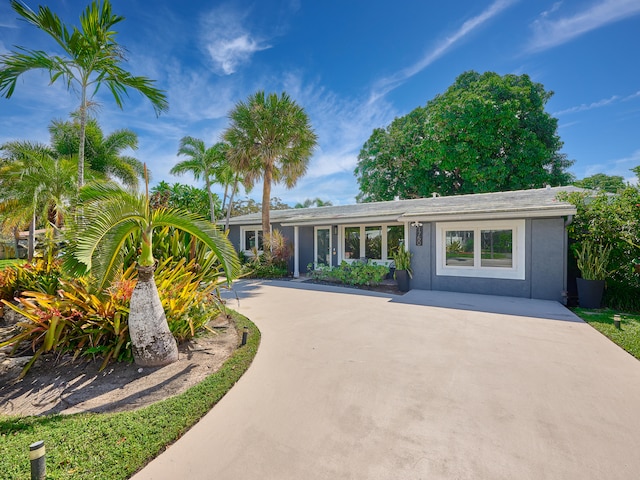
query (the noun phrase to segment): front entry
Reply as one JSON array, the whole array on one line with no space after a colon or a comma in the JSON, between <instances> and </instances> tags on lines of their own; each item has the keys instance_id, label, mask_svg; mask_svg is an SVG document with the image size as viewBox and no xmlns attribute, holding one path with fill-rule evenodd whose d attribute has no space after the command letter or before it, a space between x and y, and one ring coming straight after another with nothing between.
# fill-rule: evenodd
<instances>
[{"instance_id":1,"label":"front entry","mask_svg":"<svg viewBox=\"0 0 640 480\"><path fill-rule=\"evenodd\" d=\"M314 257L314 269L321 265L331 266L331 231L330 227L315 227Z\"/></svg>"}]
</instances>

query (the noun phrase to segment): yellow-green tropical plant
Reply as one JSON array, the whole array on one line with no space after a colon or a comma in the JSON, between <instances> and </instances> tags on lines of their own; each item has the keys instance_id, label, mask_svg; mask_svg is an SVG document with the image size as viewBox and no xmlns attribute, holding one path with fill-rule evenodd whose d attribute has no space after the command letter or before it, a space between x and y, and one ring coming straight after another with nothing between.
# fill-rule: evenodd
<instances>
[{"instance_id":1,"label":"yellow-green tropical plant","mask_svg":"<svg viewBox=\"0 0 640 480\"><path fill-rule=\"evenodd\" d=\"M148 193L142 195L131 193L112 183L85 186L80 193L83 214L78 224L69 229L69 254L64 266L75 275L90 273L96 280L97 289L101 290L108 286L121 267L126 243L138 235L140 239L140 253L137 259L138 280L130 301L129 330L131 337L134 358L137 364L144 366L161 366L177 360L178 353L176 342L170 331L154 279L156 260L153 255L153 241L155 230L171 227L184 231L195 237L209 248L224 272L228 282L237 277L239 270L239 262L234 248L222 231L208 220L188 212L161 208L156 210L150 209Z\"/></svg>"}]
</instances>

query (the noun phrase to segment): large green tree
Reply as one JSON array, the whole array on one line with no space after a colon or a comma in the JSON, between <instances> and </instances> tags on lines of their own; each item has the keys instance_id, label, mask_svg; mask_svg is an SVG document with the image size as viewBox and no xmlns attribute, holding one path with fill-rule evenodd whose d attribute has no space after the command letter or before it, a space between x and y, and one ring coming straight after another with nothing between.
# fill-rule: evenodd
<instances>
[{"instance_id":1,"label":"large green tree","mask_svg":"<svg viewBox=\"0 0 640 480\"><path fill-rule=\"evenodd\" d=\"M270 219L269 210L272 183L284 183L288 188L292 188L300 177L304 175L317 140L306 112L284 92L279 96L274 93L266 95L262 90L249 97L246 102L240 101L229 114L231 124L224 134L224 138L230 145L229 157L235 170L241 172L244 176L245 185L252 185L259 180L263 180L262 211L262 227L265 236L270 233Z\"/></svg>"},{"instance_id":2,"label":"large green tree","mask_svg":"<svg viewBox=\"0 0 640 480\"><path fill-rule=\"evenodd\" d=\"M103 85L111 92L117 105L122 108L124 98L130 89L135 89L150 100L157 114L168 109L168 104L164 92L154 87L154 82L146 77L134 76L123 68L122 64L126 61L124 49L117 43L115 37L117 33L113 28L125 18L114 14L109 0L93 1L80 16L80 28L75 26L71 28L64 24L61 19L46 6L39 6L37 13L33 11L21 1L11 0L11 7L26 21L49 35L62 51L62 55L53 55L41 50L33 50L21 47L7 54L0 56L0 94L9 99L13 94L19 77L30 70L41 69L48 71L51 83L61 79L69 89L76 91L80 97L79 115L80 123L80 139L78 153L78 172L77 176L78 188L84 184L85 134L89 108L95 104L94 97Z\"/></svg>"},{"instance_id":3,"label":"large green tree","mask_svg":"<svg viewBox=\"0 0 640 480\"><path fill-rule=\"evenodd\" d=\"M459 76L447 91L403 117L397 118L386 129L376 129L361 150L355 172L360 188L359 201L376 201L430 196L434 192L443 195L475 193L542 187L547 184L558 185L569 183L573 178L566 170L573 162L560 152L562 143L557 133L557 120L543 109L553 92L547 92L541 84L533 82L527 75L500 75L490 72L482 74L470 71Z\"/></svg>"},{"instance_id":4,"label":"large green tree","mask_svg":"<svg viewBox=\"0 0 640 480\"><path fill-rule=\"evenodd\" d=\"M150 200L152 208L161 208L159 207L180 209L206 217L210 216L210 201L207 192L203 189L189 185L177 183L172 184L162 181L151 189L151 193ZM217 194L213 193L214 208L216 213L220 213L220 200Z\"/></svg>"},{"instance_id":5,"label":"large green tree","mask_svg":"<svg viewBox=\"0 0 640 480\"><path fill-rule=\"evenodd\" d=\"M144 167L142 162L136 158L122 153L128 149L136 150L138 146L138 138L136 133L128 129L119 129L105 136L96 119L90 118L87 122L85 133L85 164L91 170L109 179L117 179L127 187L138 188L139 180L144 178ZM78 121L71 121L53 120L49 127L52 145L59 154L68 158L77 158L80 141L80 125Z\"/></svg>"},{"instance_id":6,"label":"large green tree","mask_svg":"<svg viewBox=\"0 0 640 480\"><path fill-rule=\"evenodd\" d=\"M97 279L97 291L107 287L122 263L123 248L129 240L140 238L140 254L137 261L138 280L131 298L128 322L135 362L143 366L161 366L177 360L178 354L176 343L169 329L154 280L155 260L153 256L153 236L155 231L164 227L172 227L188 233L206 245L218 259L229 282L237 276L239 269L239 261L232 245L220 230L205 218L182 210L160 208L151 209L148 194L139 195L129 192L114 184L86 185L80 192L80 198L83 203L82 223L69 229L71 254L64 265L75 274L85 274L89 272Z\"/></svg>"},{"instance_id":7,"label":"large green tree","mask_svg":"<svg viewBox=\"0 0 640 480\"><path fill-rule=\"evenodd\" d=\"M615 193L625 188L625 184L624 177L615 175L613 176L601 173L598 173L577 181L572 184L579 187L596 190L600 190L611 193Z\"/></svg>"},{"instance_id":8,"label":"large green tree","mask_svg":"<svg viewBox=\"0 0 640 480\"><path fill-rule=\"evenodd\" d=\"M190 136L186 136L181 139L179 147L178 154L186 157L186 159L179 162L169 171L174 175L181 175L185 173L189 173L197 180L203 179L205 183L205 188L208 195L210 210L209 208L211 223L216 221L214 195L211 189L213 183L231 182L226 155L229 146L224 143L219 142L207 148L203 140Z\"/></svg>"}]
</instances>

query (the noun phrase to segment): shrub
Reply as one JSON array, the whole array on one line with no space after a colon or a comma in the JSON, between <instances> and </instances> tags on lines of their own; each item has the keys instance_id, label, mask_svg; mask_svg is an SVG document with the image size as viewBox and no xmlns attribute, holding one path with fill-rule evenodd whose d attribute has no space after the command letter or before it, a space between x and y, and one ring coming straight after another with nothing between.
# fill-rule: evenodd
<instances>
[{"instance_id":1,"label":"shrub","mask_svg":"<svg viewBox=\"0 0 640 480\"><path fill-rule=\"evenodd\" d=\"M350 285L361 285L372 286L379 285L389 272L388 266L383 265L379 265L374 262L369 262L365 263L357 261L350 263L343 261L339 267L319 266L314 269L312 264L308 264L308 275L313 279L324 281L335 282Z\"/></svg>"},{"instance_id":2,"label":"shrub","mask_svg":"<svg viewBox=\"0 0 640 480\"><path fill-rule=\"evenodd\" d=\"M605 294L605 302L609 307L624 310L640 310L640 276L634 272L633 259L640 256L640 189L636 186L630 186L614 195L604 192L592 193L584 192L561 195L559 199L571 201L577 208L577 214L568 228L570 238L575 244L574 251L580 251L584 242L593 242L610 250L605 270L609 272Z\"/></svg>"}]
</instances>

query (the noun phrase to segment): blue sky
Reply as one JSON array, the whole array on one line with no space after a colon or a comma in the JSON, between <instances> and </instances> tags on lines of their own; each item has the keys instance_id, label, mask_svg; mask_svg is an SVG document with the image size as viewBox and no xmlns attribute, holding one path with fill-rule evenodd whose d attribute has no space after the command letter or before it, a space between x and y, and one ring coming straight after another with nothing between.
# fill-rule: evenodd
<instances>
[{"instance_id":1,"label":"blue sky","mask_svg":"<svg viewBox=\"0 0 640 480\"><path fill-rule=\"evenodd\" d=\"M149 165L155 183L161 180L195 184L189 176L175 177L167 173L179 159L176 154L181 137L191 135L213 145L228 125L227 115L234 105L256 91L287 92L308 112L320 141L306 175L292 191L276 185L272 193L291 205L315 196L339 204L353 203L358 187L353 173L359 150L377 126L381 128L442 92L464 71L526 74L555 93L546 109L559 119L559 133L564 143L563 152L576 161L571 171L578 178L601 172L636 181L629 169L640 164L640 0L485 0L442 2L359 0L349 2L286 0L239 1L143 2L112 0L114 11L127 19L118 25L118 41L128 49L128 70L157 80L158 87L167 91L171 110L157 119L149 103L134 91L121 111L105 90L98 93L100 107L95 113L106 133L122 127L134 130L139 135L139 149L132 154ZM59 82L49 87L47 74L33 72L22 77L11 100L0 99L0 142L18 139L48 142L47 126L53 118L67 118L80 101ZM19 20L7 1L0 2L0 54L18 45L56 52L49 37ZM76 24L84 2L65 0L46 3L69 24ZM262 186L258 183L250 195L259 200ZM39 3L30 0L26 3L35 9Z\"/></svg>"}]
</instances>

